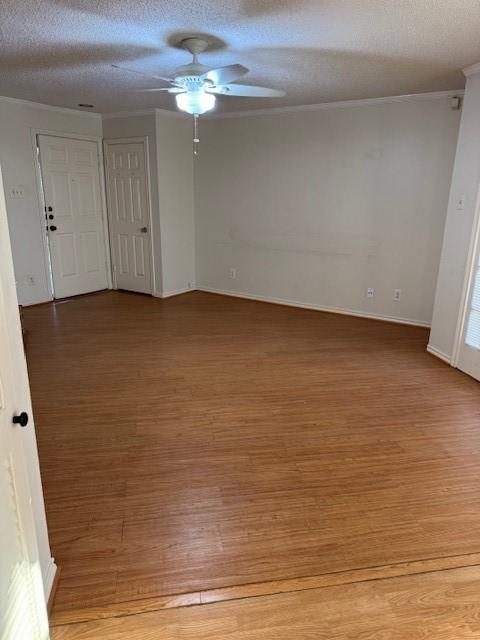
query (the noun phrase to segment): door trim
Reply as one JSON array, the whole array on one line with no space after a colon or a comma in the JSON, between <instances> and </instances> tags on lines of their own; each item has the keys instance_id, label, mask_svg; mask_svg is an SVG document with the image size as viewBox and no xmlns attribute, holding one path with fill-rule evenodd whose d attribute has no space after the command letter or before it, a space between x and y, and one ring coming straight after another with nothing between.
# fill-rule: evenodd
<instances>
[{"instance_id":1,"label":"door trim","mask_svg":"<svg viewBox=\"0 0 480 640\"><path fill-rule=\"evenodd\" d=\"M459 313L454 338L451 361L451 366L458 368L463 335L467 318L469 297L474 275L474 264L480 245L480 184L476 196L475 209L472 226L472 230L467 257L459 309Z\"/></svg>"},{"instance_id":2,"label":"door trim","mask_svg":"<svg viewBox=\"0 0 480 640\"><path fill-rule=\"evenodd\" d=\"M138 137L115 138L103 139L103 146L104 151L103 156L105 178L104 179L106 190L107 169L108 147L118 144L127 144L134 143L143 145L146 174L147 187L147 206L150 228L150 244L151 266L151 296L155 295L156 289L155 264L154 242L153 235L154 230L153 225L153 217L151 201L151 180L149 156L149 145L148 136L136 136ZM113 257L110 255L111 260L112 288L117 289L115 270L113 268ZM109 242L110 251L111 251L112 243L110 224L108 224ZM107 200L107 220L110 223L110 214Z\"/></svg>"},{"instance_id":3,"label":"door trim","mask_svg":"<svg viewBox=\"0 0 480 640\"><path fill-rule=\"evenodd\" d=\"M102 138L97 136L92 136L47 130L43 129L31 128L31 132L32 150L34 159L40 227L43 246L44 260L44 266L49 296L48 301L54 300L53 278L52 274L49 249L44 216L45 214L45 200L39 155L38 136L43 135L53 137L95 142L97 146L97 155L99 172L101 210L102 224L105 248L107 283L109 289L113 289L112 276L112 267L110 245L110 239L107 216L106 191Z\"/></svg>"}]
</instances>

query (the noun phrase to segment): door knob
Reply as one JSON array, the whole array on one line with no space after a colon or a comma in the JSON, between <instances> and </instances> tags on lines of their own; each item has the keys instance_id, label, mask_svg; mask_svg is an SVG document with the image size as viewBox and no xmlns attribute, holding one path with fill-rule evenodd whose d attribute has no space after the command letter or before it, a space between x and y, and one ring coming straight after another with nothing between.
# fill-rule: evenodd
<instances>
[{"instance_id":1,"label":"door knob","mask_svg":"<svg viewBox=\"0 0 480 640\"><path fill-rule=\"evenodd\" d=\"M29 420L29 416L26 412L22 412L18 415L13 416L12 421L14 424L18 424L22 427L28 426L27 425Z\"/></svg>"},{"instance_id":2,"label":"door knob","mask_svg":"<svg viewBox=\"0 0 480 640\"><path fill-rule=\"evenodd\" d=\"M58 228L54 225L50 225L52 226L49 226L49 230L52 231L56 231L57 229Z\"/></svg>"},{"instance_id":3,"label":"door knob","mask_svg":"<svg viewBox=\"0 0 480 640\"><path fill-rule=\"evenodd\" d=\"M143 227L139 230L143 233L147 233L148 229L146 226Z\"/></svg>"}]
</instances>

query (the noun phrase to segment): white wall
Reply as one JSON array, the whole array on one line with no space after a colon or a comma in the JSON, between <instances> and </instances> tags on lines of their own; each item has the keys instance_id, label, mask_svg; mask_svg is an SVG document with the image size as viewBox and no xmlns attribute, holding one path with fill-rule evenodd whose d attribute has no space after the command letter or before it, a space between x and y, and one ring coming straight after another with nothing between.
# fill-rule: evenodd
<instances>
[{"instance_id":1,"label":"white wall","mask_svg":"<svg viewBox=\"0 0 480 640\"><path fill-rule=\"evenodd\" d=\"M195 286L195 230L193 180L194 165L192 140L193 134L191 118L174 116L157 111L157 132L158 178L160 215L162 234L162 261L163 283L162 295L166 296L183 291Z\"/></svg>"},{"instance_id":2,"label":"white wall","mask_svg":"<svg viewBox=\"0 0 480 640\"><path fill-rule=\"evenodd\" d=\"M152 222L152 236L154 251L155 295L161 295L162 289L162 263L161 230L159 205L157 150L156 117L153 111L151 114L117 117L103 117L103 134L105 140L123 138L147 137L148 141L151 194Z\"/></svg>"},{"instance_id":3,"label":"white wall","mask_svg":"<svg viewBox=\"0 0 480 640\"><path fill-rule=\"evenodd\" d=\"M37 190L35 161L32 140L32 130L37 129L57 132L95 136L101 136L101 118L92 114L49 108L21 101L12 101L0 97L0 162L3 172L7 207L19 303L24 304L43 302L49 299L47 280L47 269L42 238L44 227ZM11 197L11 190L17 186L22 186L26 195L22 198L16 199ZM33 275L34 283L29 285L29 279Z\"/></svg>"},{"instance_id":4,"label":"white wall","mask_svg":"<svg viewBox=\"0 0 480 640\"><path fill-rule=\"evenodd\" d=\"M156 295L165 295L186 289L197 280L199 286L281 299L328 308L337 308L428 323L430 319L443 222L459 115L450 110L448 100L435 99L293 113L202 121L200 156L195 162L195 203L197 211L194 217L192 130L191 120L158 112L150 115L103 119L104 138L149 136L154 227ZM74 111L46 109L32 103L0 100L0 160L3 166L19 299L23 305L48 300L47 275L42 242L43 225L37 194L31 130L102 136L102 121L92 115ZM12 188L21 184L26 194L22 199L9 198ZM399 303L393 302L393 288L402 288L403 296ZM197 227L197 279L195 275L195 216ZM375 287L375 299L365 299L365 289ZM237 268L237 280L228 279L229 267ZM446 350L444 337L437 340L434 332L431 337Z\"/></svg>"},{"instance_id":5,"label":"white wall","mask_svg":"<svg viewBox=\"0 0 480 640\"><path fill-rule=\"evenodd\" d=\"M197 243L197 286L295 302L325 308L340 309L428 324L431 317L446 208L460 114L450 109L449 99L427 99L267 115L203 121L200 156L195 171L195 196ZM392 300L395 288L403 290L400 303ZM366 299L366 288L375 287L375 298ZM229 279L229 268L237 269L237 279Z\"/></svg>"},{"instance_id":6,"label":"white wall","mask_svg":"<svg viewBox=\"0 0 480 640\"><path fill-rule=\"evenodd\" d=\"M429 344L429 349L447 360L451 359L453 351L457 322L459 316L468 255L474 229L474 221L476 209L476 201L480 183L480 68L478 73L467 78L457 150L451 186L445 230ZM464 210L457 210L458 201L463 196Z\"/></svg>"}]
</instances>

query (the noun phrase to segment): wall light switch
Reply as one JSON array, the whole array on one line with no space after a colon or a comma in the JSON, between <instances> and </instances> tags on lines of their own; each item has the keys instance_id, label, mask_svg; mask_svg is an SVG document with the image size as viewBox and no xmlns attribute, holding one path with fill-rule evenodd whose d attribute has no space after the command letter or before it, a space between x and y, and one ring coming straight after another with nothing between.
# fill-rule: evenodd
<instances>
[{"instance_id":1,"label":"wall light switch","mask_svg":"<svg viewBox=\"0 0 480 640\"><path fill-rule=\"evenodd\" d=\"M465 195L463 194L458 198L457 203L457 211L463 211L465 208Z\"/></svg>"}]
</instances>

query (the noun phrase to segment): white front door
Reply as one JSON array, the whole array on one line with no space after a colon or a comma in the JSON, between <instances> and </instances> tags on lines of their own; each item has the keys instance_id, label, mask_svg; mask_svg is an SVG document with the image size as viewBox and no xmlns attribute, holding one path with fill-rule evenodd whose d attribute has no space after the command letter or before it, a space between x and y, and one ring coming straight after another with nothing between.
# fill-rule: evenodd
<instances>
[{"instance_id":1,"label":"white front door","mask_svg":"<svg viewBox=\"0 0 480 640\"><path fill-rule=\"evenodd\" d=\"M116 288L145 293L152 293L152 251L150 221L149 199L146 146L144 142L123 142L109 141L105 143L106 153L106 169L107 197L114 277L114 284Z\"/></svg>"},{"instance_id":2,"label":"white front door","mask_svg":"<svg viewBox=\"0 0 480 640\"><path fill-rule=\"evenodd\" d=\"M108 288L105 242L102 210L99 166L97 144L92 141L80 140L44 135L38 136L46 215L46 222L50 252L54 294L54 298L62 298Z\"/></svg>"},{"instance_id":3,"label":"white front door","mask_svg":"<svg viewBox=\"0 0 480 640\"><path fill-rule=\"evenodd\" d=\"M33 429L30 415L28 425L14 424L12 419L30 406L28 385L15 384L14 373L20 361L25 366L21 344L20 327L3 190L0 176L0 636L1 640L47 640L49 636L46 609L34 521L31 503L25 456L22 443L23 429Z\"/></svg>"},{"instance_id":4,"label":"white front door","mask_svg":"<svg viewBox=\"0 0 480 640\"><path fill-rule=\"evenodd\" d=\"M467 305L464 325L462 333L457 366L458 368L480 381L480 251L477 250L473 266L467 300Z\"/></svg>"}]
</instances>

